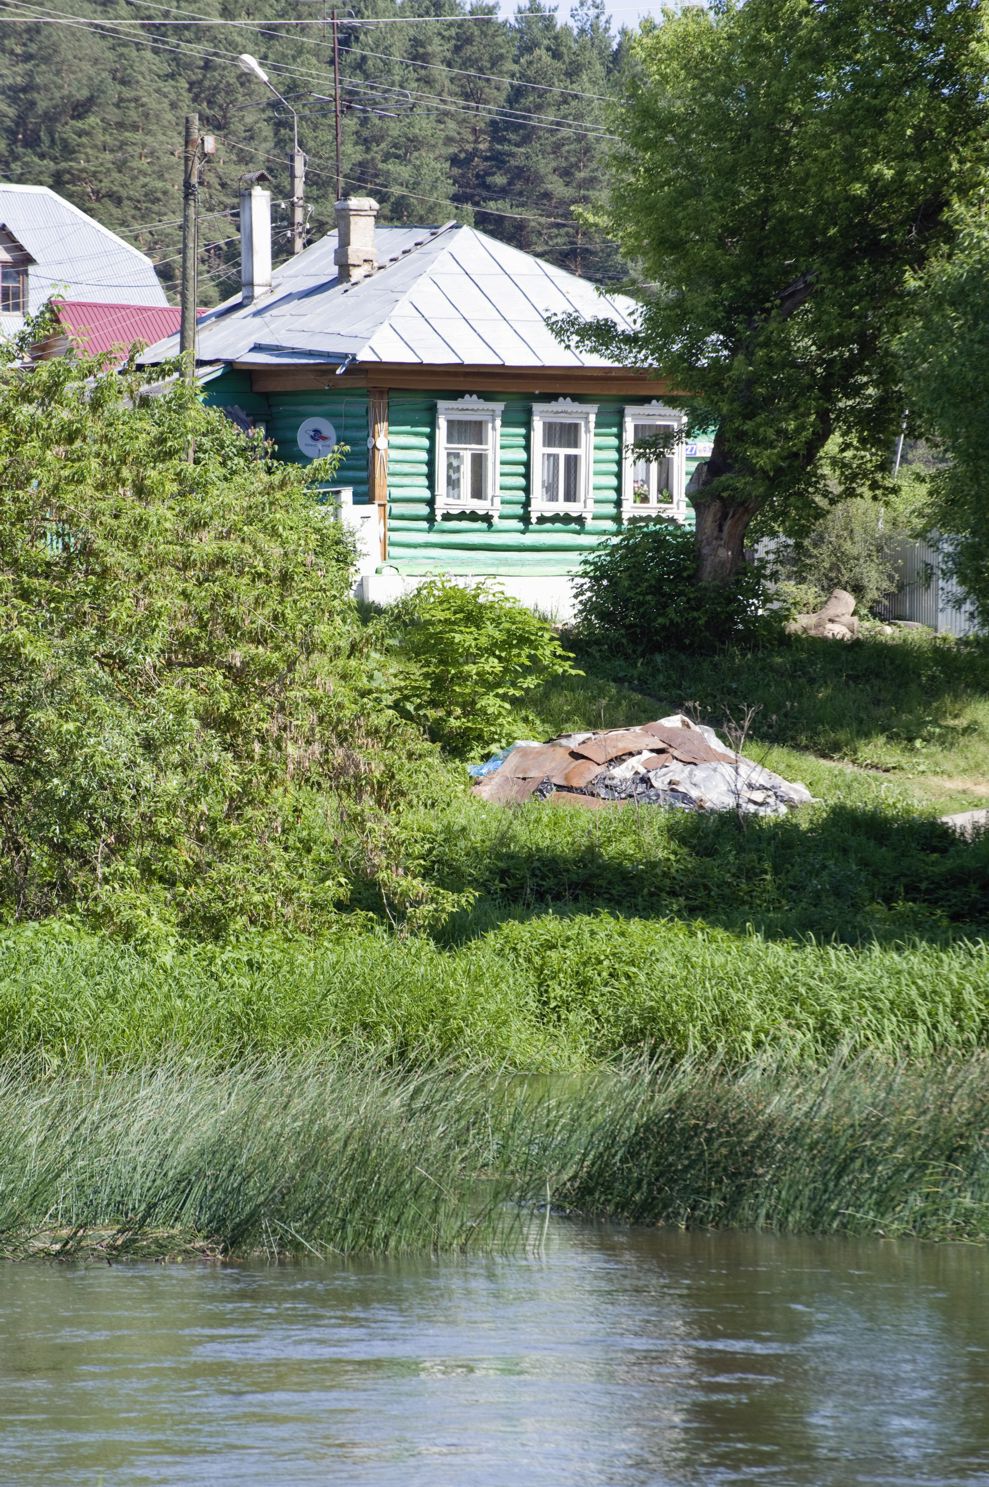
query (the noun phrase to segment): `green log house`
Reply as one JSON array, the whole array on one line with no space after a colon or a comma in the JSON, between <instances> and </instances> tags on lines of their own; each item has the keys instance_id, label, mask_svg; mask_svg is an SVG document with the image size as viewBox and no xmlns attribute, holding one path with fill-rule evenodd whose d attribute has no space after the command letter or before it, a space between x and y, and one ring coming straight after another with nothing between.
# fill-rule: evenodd
<instances>
[{"instance_id":1,"label":"green log house","mask_svg":"<svg viewBox=\"0 0 989 1487\"><path fill-rule=\"evenodd\" d=\"M200 318L196 360L210 400L246 425L262 425L284 459L306 461L340 443L350 449L338 474L342 518L357 530L361 554L359 590L365 598L386 602L425 574L497 578L508 591L561 618L569 612L571 578L582 555L633 518L660 514L687 521L686 482L706 447L679 443L665 459L636 460L630 445L680 422L663 379L567 348L554 334L547 320L566 313L605 317L630 328L634 304L466 226L384 227L376 224L377 203L363 197L337 203L337 230L271 272L270 194L255 180L242 193L243 287L239 297ZM174 337L144 353L149 364L177 354Z\"/></svg>"}]
</instances>

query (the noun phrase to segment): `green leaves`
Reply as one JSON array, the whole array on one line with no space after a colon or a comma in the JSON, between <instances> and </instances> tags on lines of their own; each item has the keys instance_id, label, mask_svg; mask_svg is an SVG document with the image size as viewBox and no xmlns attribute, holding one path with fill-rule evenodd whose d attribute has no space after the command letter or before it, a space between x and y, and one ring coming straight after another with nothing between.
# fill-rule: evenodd
<instances>
[{"instance_id":1,"label":"green leaves","mask_svg":"<svg viewBox=\"0 0 989 1487\"><path fill-rule=\"evenodd\" d=\"M550 624L487 582L466 587L445 579L428 580L399 605L389 624L398 626L399 671L393 692L398 709L453 752L463 757L510 742L518 725L517 704L550 677L574 672L571 658L564 652Z\"/></svg>"},{"instance_id":2,"label":"green leaves","mask_svg":"<svg viewBox=\"0 0 989 1487\"><path fill-rule=\"evenodd\" d=\"M935 4L896 0L877 8L870 0L725 0L717 5L665 12L659 24L645 27L631 49L614 169L613 230L646 281L635 362L660 368L680 389L694 430L717 421L718 435L697 504L713 499L768 511L778 523L826 492L828 444L835 439L860 451L858 466L841 493L850 494L885 468L904 407L892 340L909 312L909 279L955 232L946 208L989 172L989 120L984 107L985 10L978 0ZM577 340L602 350L602 328Z\"/></svg>"},{"instance_id":3,"label":"green leaves","mask_svg":"<svg viewBox=\"0 0 989 1487\"><path fill-rule=\"evenodd\" d=\"M364 679L366 645L349 594L351 548L341 526L309 487L331 475L333 459L305 468L276 462L260 439L246 437L179 379L148 396L137 374L123 378L71 359L42 363L25 376L9 351L0 364L0 674L4 731L0 738L0 906L30 918L69 906L136 933L156 924L211 934L253 924L312 927L341 899L383 798L395 795L395 766L423 752ZM349 836L339 828L338 796L349 802ZM403 741L393 752L382 746L387 735Z\"/></svg>"}]
</instances>

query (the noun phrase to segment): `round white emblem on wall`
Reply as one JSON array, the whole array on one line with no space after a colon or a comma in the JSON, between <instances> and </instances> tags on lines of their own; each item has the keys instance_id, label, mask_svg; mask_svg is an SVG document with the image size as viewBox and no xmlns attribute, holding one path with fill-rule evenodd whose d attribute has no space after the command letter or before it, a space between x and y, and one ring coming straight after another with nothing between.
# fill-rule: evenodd
<instances>
[{"instance_id":1,"label":"round white emblem on wall","mask_svg":"<svg viewBox=\"0 0 989 1487\"><path fill-rule=\"evenodd\" d=\"M337 443L336 432L331 422L325 418L313 417L305 420L300 424L297 435L298 447L310 460L329 454Z\"/></svg>"}]
</instances>

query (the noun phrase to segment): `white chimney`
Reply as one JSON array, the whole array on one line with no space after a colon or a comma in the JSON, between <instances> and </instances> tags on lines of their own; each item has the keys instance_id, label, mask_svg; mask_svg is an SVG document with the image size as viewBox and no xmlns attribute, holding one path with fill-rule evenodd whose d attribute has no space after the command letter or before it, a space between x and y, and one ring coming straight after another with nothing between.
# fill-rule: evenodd
<instances>
[{"instance_id":1,"label":"white chimney","mask_svg":"<svg viewBox=\"0 0 989 1487\"><path fill-rule=\"evenodd\" d=\"M271 194L261 183L270 179L264 171L243 177L241 181L240 212L242 300L246 304L266 294L272 286Z\"/></svg>"},{"instance_id":2,"label":"white chimney","mask_svg":"<svg viewBox=\"0 0 989 1487\"><path fill-rule=\"evenodd\" d=\"M374 232L376 215L379 209L378 203L369 197L354 197L336 201L335 208L338 242L334 257L340 282L355 282L373 272L377 265Z\"/></svg>"}]
</instances>

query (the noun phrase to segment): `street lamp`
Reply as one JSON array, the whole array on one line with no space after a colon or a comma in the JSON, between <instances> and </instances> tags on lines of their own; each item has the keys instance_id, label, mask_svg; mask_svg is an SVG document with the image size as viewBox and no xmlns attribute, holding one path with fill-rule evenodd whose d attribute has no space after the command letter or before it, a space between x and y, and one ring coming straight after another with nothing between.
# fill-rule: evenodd
<instances>
[{"instance_id":1,"label":"street lamp","mask_svg":"<svg viewBox=\"0 0 989 1487\"><path fill-rule=\"evenodd\" d=\"M305 215L304 196L305 174L305 156L299 147L298 136L298 114L272 83L256 57L247 53L238 55L238 63L243 70L263 83L291 114L293 121L293 146L291 164L291 191L290 214L292 246L293 255L301 252L305 245Z\"/></svg>"}]
</instances>

